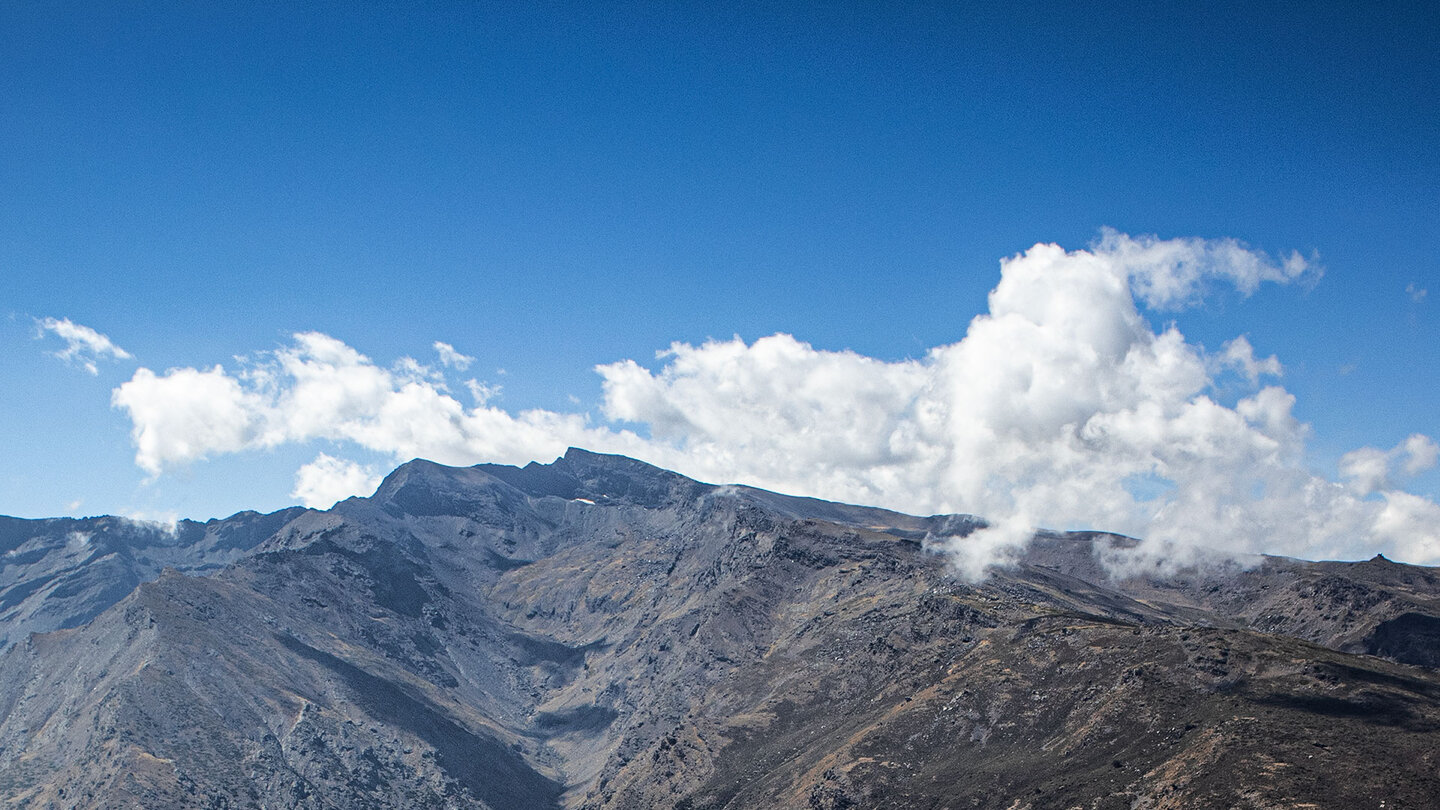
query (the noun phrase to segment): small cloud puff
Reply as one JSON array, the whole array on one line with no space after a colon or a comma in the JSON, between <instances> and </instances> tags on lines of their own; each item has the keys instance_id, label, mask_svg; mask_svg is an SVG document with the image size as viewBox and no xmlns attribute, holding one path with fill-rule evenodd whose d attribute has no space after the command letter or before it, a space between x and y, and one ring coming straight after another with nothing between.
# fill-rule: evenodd
<instances>
[{"instance_id":1,"label":"small cloud puff","mask_svg":"<svg viewBox=\"0 0 1440 810\"><path fill-rule=\"evenodd\" d=\"M1217 359L1219 367L1234 369L1249 381L1251 385L1257 384L1260 376L1280 377L1283 373L1283 367L1275 355L1257 360L1254 355L1254 350L1247 337L1243 335L1223 344L1221 353Z\"/></svg>"},{"instance_id":2,"label":"small cloud puff","mask_svg":"<svg viewBox=\"0 0 1440 810\"><path fill-rule=\"evenodd\" d=\"M108 337L87 326L74 323L67 318L59 319L48 317L36 320L37 339L51 332L65 342L65 348L49 354L68 363L78 365L93 375L98 375L98 361L108 358L117 360L132 359L132 355L113 343Z\"/></svg>"},{"instance_id":3,"label":"small cloud puff","mask_svg":"<svg viewBox=\"0 0 1440 810\"><path fill-rule=\"evenodd\" d=\"M1440 446L1428 437L1421 434L1413 434L1388 451L1367 446L1350 452L1341 457L1339 470L1342 477L1353 491L1362 496L1395 489L1397 481L1412 477L1434 467L1440 457Z\"/></svg>"},{"instance_id":4,"label":"small cloud puff","mask_svg":"<svg viewBox=\"0 0 1440 810\"><path fill-rule=\"evenodd\" d=\"M1415 303L1422 303L1428 295L1428 290L1420 287L1416 284L1412 282L1407 285L1405 291L1407 296Z\"/></svg>"},{"instance_id":5,"label":"small cloud puff","mask_svg":"<svg viewBox=\"0 0 1440 810\"><path fill-rule=\"evenodd\" d=\"M290 494L306 507L317 509L328 509L339 501L352 496L372 494L382 481L382 476L372 467L320 453L313 461L301 467L296 473L294 488Z\"/></svg>"},{"instance_id":6,"label":"small cloud puff","mask_svg":"<svg viewBox=\"0 0 1440 810\"><path fill-rule=\"evenodd\" d=\"M502 387L481 382L474 379L465 380L465 385L477 405L485 405L500 395Z\"/></svg>"},{"instance_id":7,"label":"small cloud puff","mask_svg":"<svg viewBox=\"0 0 1440 810\"><path fill-rule=\"evenodd\" d=\"M168 535L174 536L178 530L178 524L181 519L178 512L171 510L122 510L120 516L136 527L164 533Z\"/></svg>"},{"instance_id":8,"label":"small cloud puff","mask_svg":"<svg viewBox=\"0 0 1440 810\"><path fill-rule=\"evenodd\" d=\"M441 341L435 341L433 347L440 357L441 364L446 367L464 371L474 362L475 358L456 351L452 345Z\"/></svg>"}]
</instances>

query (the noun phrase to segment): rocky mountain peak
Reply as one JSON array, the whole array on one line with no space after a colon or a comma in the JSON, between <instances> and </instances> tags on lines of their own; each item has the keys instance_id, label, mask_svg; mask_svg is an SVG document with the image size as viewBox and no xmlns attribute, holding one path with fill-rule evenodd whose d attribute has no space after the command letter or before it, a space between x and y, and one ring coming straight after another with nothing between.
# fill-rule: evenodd
<instances>
[{"instance_id":1,"label":"rocky mountain peak","mask_svg":"<svg viewBox=\"0 0 1440 810\"><path fill-rule=\"evenodd\" d=\"M981 808L1319 806L1436 806L1440 781L1430 765L1440 718L1440 576L1414 565L1286 560L1192 570L1172 579L1112 579L1094 550L1143 541L1093 533L1042 533L1024 558L979 584L961 583L919 541L929 534L962 535L981 523L968 515L920 517L743 487L713 487L632 459L572 449L548 465L451 467L416 459L390 473L372 498L353 498L324 513L297 510L188 525L162 542L116 522L84 524L107 538L102 550L85 544L81 523L1 521L0 624L9 633L52 629L0 654L0 798L19 807L574 808Z\"/></svg>"}]
</instances>

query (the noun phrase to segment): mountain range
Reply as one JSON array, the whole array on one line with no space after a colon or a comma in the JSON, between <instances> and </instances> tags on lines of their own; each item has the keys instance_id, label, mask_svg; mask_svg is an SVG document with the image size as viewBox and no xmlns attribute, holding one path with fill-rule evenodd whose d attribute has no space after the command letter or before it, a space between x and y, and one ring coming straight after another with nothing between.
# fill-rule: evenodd
<instances>
[{"instance_id":1,"label":"mountain range","mask_svg":"<svg viewBox=\"0 0 1440 810\"><path fill-rule=\"evenodd\" d=\"M417 459L394 470L370 498L351 498L326 511L292 509L161 528L114 517L0 521L0 797L9 806L43 808L815 808L1427 808L1440 802L1440 570L1386 561L1314 562L1272 557L1185 569L1173 575L1119 576L1102 565L1105 554L1141 541L1098 532L1041 532L1017 561L974 583L960 580L927 538L964 536L984 523L964 514L923 517L696 481L634 460L573 449L550 465L448 467Z\"/></svg>"}]
</instances>

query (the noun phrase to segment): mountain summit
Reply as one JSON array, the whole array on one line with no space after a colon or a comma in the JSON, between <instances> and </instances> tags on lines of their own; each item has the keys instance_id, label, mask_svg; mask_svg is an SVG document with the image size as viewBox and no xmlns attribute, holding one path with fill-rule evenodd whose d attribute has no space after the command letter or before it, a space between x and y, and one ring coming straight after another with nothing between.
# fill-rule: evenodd
<instances>
[{"instance_id":1,"label":"mountain summit","mask_svg":"<svg viewBox=\"0 0 1440 810\"><path fill-rule=\"evenodd\" d=\"M1042 534L1018 563L975 585L957 581L922 541L930 534L962 535L981 523L970 516L917 517L734 486L714 487L634 460L572 449L551 465L448 467L417 459L393 471L371 498L352 498L325 512L296 509L160 530L115 519L0 521L0 625L10 646L0 658L0 794L11 806L86 808L984 808L1430 807L1440 802L1435 743L1440 717L1440 578L1435 570L1383 561L1323 564L1271 557L1250 568L1219 566L1164 579L1110 579L1096 553L1129 541L1100 533Z\"/></svg>"}]
</instances>

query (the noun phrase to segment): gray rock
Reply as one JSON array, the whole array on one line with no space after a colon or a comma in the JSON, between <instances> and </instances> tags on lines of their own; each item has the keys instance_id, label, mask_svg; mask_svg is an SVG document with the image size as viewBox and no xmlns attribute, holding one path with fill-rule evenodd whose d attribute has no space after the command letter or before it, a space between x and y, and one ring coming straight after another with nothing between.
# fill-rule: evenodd
<instances>
[{"instance_id":1,"label":"gray rock","mask_svg":"<svg viewBox=\"0 0 1440 810\"><path fill-rule=\"evenodd\" d=\"M1312 563L1274 558L1253 569L1213 568L1170 578L1111 581L1096 562L1096 547L1133 541L1102 534L1043 534L1022 563L974 586L956 582L919 541L929 532L961 534L980 523L967 516L916 517L735 487L713 487L625 458L573 450L549 466L451 468L417 460L395 470L372 498L349 499L325 513L299 510L207 526L190 542L126 536L130 559L169 554L166 571L134 564L106 596L107 561L60 542L75 526L32 522L7 536L87 597L77 602L55 583L15 592L25 620L64 614L51 633L18 636L0 659L0 796L19 807L587 808L1116 807L1434 806L1440 797L1433 742L1440 727L1440 677L1432 668L1439 587L1433 570L1387 562Z\"/></svg>"}]
</instances>

